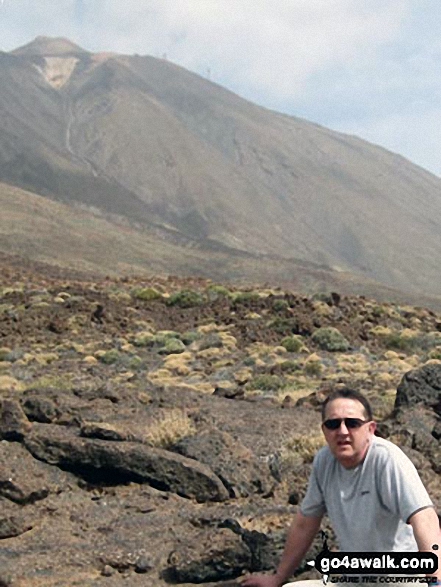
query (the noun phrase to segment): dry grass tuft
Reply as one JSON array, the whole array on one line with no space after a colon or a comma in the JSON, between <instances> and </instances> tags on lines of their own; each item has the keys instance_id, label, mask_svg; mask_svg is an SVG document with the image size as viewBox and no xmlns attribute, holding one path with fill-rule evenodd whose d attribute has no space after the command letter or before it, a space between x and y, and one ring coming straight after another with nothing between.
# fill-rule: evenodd
<instances>
[{"instance_id":1,"label":"dry grass tuft","mask_svg":"<svg viewBox=\"0 0 441 587\"><path fill-rule=\"evenodd\" d=\"M4 375L0 376L0 392L7 391L22 391L23 386L22 385L18 380L13 377L7 375Z\"/></svg>"},{"instance_id":2,"label":"dry grass tuft","mask_svg":"<svg viewBox=\"0 0 441 587\"><path fill-rule=\"evenodd\" d=\"M288 460L295 456L297 456L301 458L304 463L311 463L318 450L326 445L324 437L322 433L309 435L296 433L285 439L280 450L280 457L281 461Z\"/></svg>"},{"instance_id":3,"label":"dry grass tuft","mask_svg":"<svg viewBox=\"0 0 441 587\"><path fill-rule=\"evenodd\" d=\"M168 410L161 415L159 419L152 423L144 437L145 442L152 446L162 448L166 448L171 446L180 440L188 436L195 434L196 430L192 422L184 410L176 408Z\"/></svg>"},{"instance_id":4,"label":"dry grass tuft","mask_svg":"<svg viewBox=\"0 0 441 587\"><path fill-rule=\"evenodd\" d=\"M75 385L73 379L67 375L43 375L27 383L25 387L27 389L38 389L42 391L50 389L57 389L61 391L69 391L73 389Z\"/></svg>"}]
</instances>

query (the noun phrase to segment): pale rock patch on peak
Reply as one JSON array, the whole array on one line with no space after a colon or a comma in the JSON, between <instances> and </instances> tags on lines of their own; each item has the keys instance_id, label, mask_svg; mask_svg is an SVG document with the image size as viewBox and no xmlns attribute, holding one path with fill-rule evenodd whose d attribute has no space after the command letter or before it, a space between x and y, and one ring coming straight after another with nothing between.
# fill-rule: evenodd
<instances>
[{"instance_id":1,"label":"pale rock patch on peak","mask_svg":"<svg viewBox=\"0 0 441 587\"><path fill-rule=\"evenodd\" d=\"M37 69L51 86L57 89L63 87L70 78L79 60L78 58L72 57L44 57L45 65L42 67L35 65Z\"/></svg>"}]
</instances>

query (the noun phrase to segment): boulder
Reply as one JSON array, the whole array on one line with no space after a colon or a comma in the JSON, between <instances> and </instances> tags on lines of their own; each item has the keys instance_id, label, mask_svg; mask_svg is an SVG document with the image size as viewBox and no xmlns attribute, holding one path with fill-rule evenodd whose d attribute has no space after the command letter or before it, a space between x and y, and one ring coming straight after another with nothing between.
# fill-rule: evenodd
<instances>
[{"instance_id":1,"label":"boulder","mask_svg":"<svg viewBox=\"0 0 441 587\"><path fill-rule=\"evenodd\" d=\"M420 404L397 411L394 419L389 425L389 432L392 439L398 438L400 446L404 448L408 447L419 453L430 462L431 466L436 473L441 473L441 443L433 436L433 430L437 421L437 416L431 409ZM417 468L420 469L416 463Z\"/></svg>"},{"instance_id":2,"label":"boulder","mask_svg":"<svg viewBox=\"0 0 441 587\"><path fill-rule=\"evenodd\" d=\"M113 441L136 440L131 437L130 433L122 427L118 427L117 425L105 422L82 422L80 429L81 436L89 438L95 438L105 440Z\"/></svg>"},{"instance_id":3,"label":"boulder","mask_svg":"<svg viewBox=\"0 0 441 587\"><path fill-rule=\"evenodd\" d=\"M191 542L178 546L169 556L166 574L171 581L178 583L206 583L212 581L223 581L237 577L252 567L252 558L250 550L239 536L227 528L215 530L202 530Z\"/></svg>"},{"instance_id":4,"label":"boulder","mask_svg":"<svg viewBox=\"0 0 441 587\"><path fill-rule=\"evenodd\" d=\"M397 393L395 401L395 409L406 408L421 403L428 407L432 408L438 415L441 415L441 364L431 363L405 373L397 389Z\"/></svg>"},{"instance_id":5,"label":"boulder","mask_svg":"<svg viewBox=\"0 0 441 587\"><path fill-rule=\"evenodd\" d=\"M192 498L199 502L224 500L228 498L228 492L220 479L206 466L196 461L162 449L153 448L134 442L123 442L81 437L75 429L47 424L34 425L32 433L26 437L25 442L27 448L35 457L44 461L70 470L75 474L98 483L104 481L108 484L116 485L130 480L149 484L161 490L174 492L184 497Z\"/></svg>"},{"instance_id":6,"label":"boulder","mask_svg":"<svg viewBox=\"0 0 441 587\"><path fill-rule=\"evenodd\" d=\"M8 399L4 399L0 405L0 438L7 440L15 440L20 441L30 430L32 426L22 409L18 401Z\"/></svg>"},{"instance_id":7,"label":"boulder","mask_svg":"<svg viewBox=\"0 0 441 587\"><path fill-rule=\"evenodd\" d=\"M64 489L68 488L73 479L69 474L34 459L20 443L1 441L0 446L0 495L18 504L28 504L44 499L51 493L57 493Z\"/></svg>"},{"instance_id":8,"label":"boulder","mask_svg":"<svg viewBox=\"0 0 441 587\"><path fill-rule=\"evenodd\" d=\"M24 401L23 408L28 418L32 421L43 423L50 423L56 421L60 415L60 411L52 400L42 395L34 395L29 397Z\"/></svg>"},{"instance_id":9,"label":"boulder","mask_svg":"<svg viewBox=\"0 0 441 587\"><path fill-rule=\"evenodd\" d=\"M186 437L174 445L173 449L184 456L198 461L209 467L223 482L229 491L230 497L247 497L253 494L270 495L274 485L274 481L267 463L262 462L247 448L229 434L216 429L210 428L197 435Z\"/></svg>"}]
</instances>

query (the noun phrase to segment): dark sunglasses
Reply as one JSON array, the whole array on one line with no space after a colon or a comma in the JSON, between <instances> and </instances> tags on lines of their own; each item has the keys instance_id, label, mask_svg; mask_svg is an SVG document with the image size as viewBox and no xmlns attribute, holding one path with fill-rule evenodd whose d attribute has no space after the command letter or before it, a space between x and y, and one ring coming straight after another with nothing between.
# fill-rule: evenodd
<instances>
[{"instance_id":1,"label":"dark sunglasses","mask_svg":"<svg viewBox=\"0 0 441 587\"><path fill-rule=\"evenodd\" d=\"M363 424L369 422L358 418L337 418L335 419L329 419L323 422L323 426L324 426L329 430L336 430L340 428L342 422L344 421L345 425L347 429L355 429L361 427Z\"/></svg>"}]
</instances>

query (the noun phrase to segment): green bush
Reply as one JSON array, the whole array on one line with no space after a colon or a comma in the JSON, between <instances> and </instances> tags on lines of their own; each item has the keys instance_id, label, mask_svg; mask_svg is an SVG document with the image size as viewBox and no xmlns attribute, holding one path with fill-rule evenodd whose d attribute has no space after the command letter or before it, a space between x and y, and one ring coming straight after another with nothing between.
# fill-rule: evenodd
<instances>
[{"instance_id":1,"label":"green bush","mask_svg":"<svg viewBox=\"0 0 441 587\"><path fill-rule=\"evenodd\" d=\"M136 334L132 340L132 343L137 347L145 347L152 346L155 342L153 333L147 332L141 332Z\"/></svg>"},{"instance_id":2,"label":"green bush","mask_svg":"<svg viewBox=\"0 0 441 587\"><path fill-rule=\"evenodd\" d=\"M383 306L379 305L374 305L372 308L371 312L373 317L378 318L384 317L387 313L386 309Z\"/></svg>"},{"instance_id":3,"label":"green bush","mask_svg":"<svg viewBox=\"0 0 441 587\"><path fill-rule=\"evenodd\" d=\"M246 386L248 389L268 391L276 391L286 386L286 382L283 378L276 375L267 374L263 374L257 376L248 382Z\"/></svg>"},{"instance_id":4,"label":"green bush","mask_svg":"<svg viewBox=\"0 0 441 587\"><path fill-rule=\"evenodd\" d=\"M323 368L322 364L318 361L310 361L306 362L303 369L305 374L312 377L319 376L322 374Z\"/></svg>"},{"instance_id":5,"label":"green bush","mask_svg":"<svg viewBox=\"0 0 441 587\"><path fill-rule=\"evenodd\" d=\"M178 332L170 330L166 330L162 331L158 331L155 335L154 333L153 338L152 340L154 345L163 345L168 341L172 339L180 339L180 335Z\"/></svg>"},{"instance_id":6,"label":"green bush","mask_svg":"<svg viewBox=\"0 0 441 587\"><path fill-rule=\"evenodd\" d=\"M232 294L232 299L235 305L236 304L246 303L250 302L257 301L260 299L259 293L254 291L247 291L243 292L236 292Z\"/></svg>"},{"instance_id":7,"label":"green bush","mask_svg":"<svg viewBox=\"0 0 441 587\"><path fill-rule=\"evenodd\" d=\"M210 301L215 301L220 298L227 298L231 296L231 292L225 287L221 285L211 285L206 289L206 293L209 300Z\"/></svg>"},{"instance_id":8,"label":"green bush","mask_svg":"<svg viewBox=\"0 0 441 587\"><path fill-rule=\"evenodd\" d=\"M118 350L116 349L111 349L103 354L103 355L99 357L99 360L103 363L108 365L116 363L120 358L121 356Z\"/></svg>"},{"instance_id":9,"label":"green bush","mask_svg":"<svg viewBox=\"0 0 441 587\"><path fill-rule=\"evenodd\" d=\"M275 299L272 305L272 309L276 312L281 312L289 308L289 304L286 300L282 299Z\"/></svg>"},{"instance_id":10,"label":"green bush","mask_svg":"<svg viewBox=\"0 0 441 587\"><path fill-rule=\"evenodd\" d=\"M184 352L186 349L185 344L180 340L176 338L170 338L166 340L164 345L159 351L160 354L178 354Z\"/></svg>"},{"instance_id":11,"label":"green bush","mask_svg":"<svg viewBox=\"0 0 441 587\"><path fill-rule=\"evenodd\" d=\"M199 332L195 331L185 331L180 337L180 339L185 343L183 344L189 345L195 341L201 338L202 336Z\"/></svg>"},{"instance_id":12,"label":"green bush","mask_svg":"<svg viewBox=\"0 0 441 587\"><path fill-rule=\"evenodd\" d=\"M344 352L348 350L350 345L347 339L334 327L323 327L315 331L312 336L312 341L316 344L323 350L334 352Z\"/></svg>"},{"instance_id":13,"label":"green bush","mask_svg":"<svg viewBox=\"0 0 441 587\"><path fill-rule=\"evenodd\" d=\"M293 352L295 353L300 351L300 350L303 346L303 342L300 336L295 335L293 336L289 336L284 338L281 342L281 346L285 348L288 352Z\"/></svg>"},{"instance_id":14,"label":"green bush","mask_svg":"<svg viewBox=\"0 0 441 587\"><path fill-rule=\"evenodd\" d=\"M441 333L435 332L422 332L415 330L406 329L402 331L394 331L383 337L383 343L387 348L405 351L410 351L417 349L427 351L436 347L441 344Z\"/></svg>"},{"instance_id":15,"label":"green bush","mask_svg":"<svg viewBox=\"0 0 441 587\"><path fill-rule=\"evenodd\" d=\"M132 296L136 299L146 301L150 301L162 298L162 294L155 289L150 287L145 288L137 288L132 291Z\"/></svg>"},{"instance_id":16,"label":"green bush","mask_svg":"<svg viewBox=\"0 0 441 587\"><path fill-rule=\"evenodd\" d=\"M400 332L394 332L384 337L383 343L386 348L403 351L410 350L418 346L418 341L416 337L405 337L400 334Z\"/></svg>"},{"instance_id":17,"label":"green bush","mask_svg":"<svg viewBox=\"0 0 441 587\"><path fill-rule=\"evenodd\" d=\"M329 305L332 305L333 303L331 294L327 292L317 292L311 296L311 300L313 301L317 301L325 303Z\"/></svg>"},{"instance_id":18,"label":"green bush","mask_svg":"<svg viewBox=\"0 0 441 587\"><path fill-rule=\"evenodd\" d=\"M280 364L280 368L283 372L290 373L297 371L299 371L301 368L300 364L296 361L295 361L288 360L281 363Z\"/></svg>"},{"instance_id":19,"label":"green bush","mask_svg":"<svg viewBox=\"0 0 441 587\"><path fill-rule=\"evenodd\" d=\"M254 366L256 362L256 360L254 357L248 356L244 358L243 363L244 366Z\"/></svg>"},{"instance_id":20,"label":"green bush","mask_svg":"<svg viewBox=\"0 0 441 587\"><path fill-rule=\"evenodd\" d=\"M178 306L182 308L188 308L195 307L199 306L203 304L205 300L202 294L196 291L192 290L182 290L171 295L167 301L167 305L172 306Z\"/></svg>"},{"instance_id":21,"label":"green bush","mask_svg":"<svg viewBox=\"0 0 441 587\"><path fill-rule=\"evenodd\" d=\"M137 371L138 370L142 369L143 365L144 367L144 362L139 356L135 355L130 359L130 360L128 364L129 369Z\"/></svg>"},{"instance_id":22,"label":"green bush","mask_svg":"<svg viewBox=\"0 0 441 587\"><path fill-rule=\"evenodd\" d=\"M268 328L272 329L277 333L282 335L292 333L294 328L297 328L297 323L295 319L291 318L277 317L267 323Z\"/></svg>"}]
</instances>

